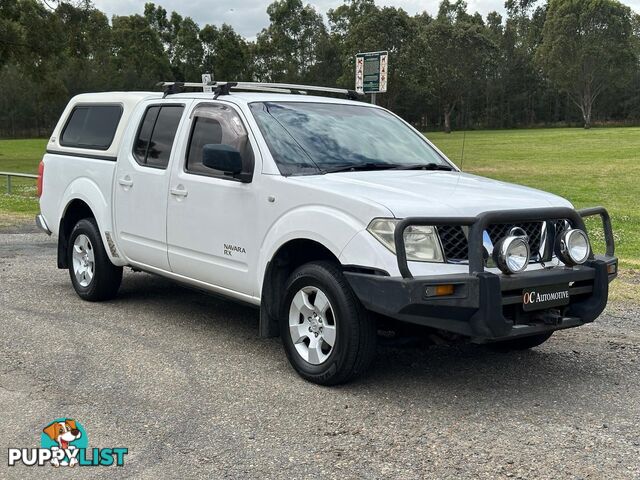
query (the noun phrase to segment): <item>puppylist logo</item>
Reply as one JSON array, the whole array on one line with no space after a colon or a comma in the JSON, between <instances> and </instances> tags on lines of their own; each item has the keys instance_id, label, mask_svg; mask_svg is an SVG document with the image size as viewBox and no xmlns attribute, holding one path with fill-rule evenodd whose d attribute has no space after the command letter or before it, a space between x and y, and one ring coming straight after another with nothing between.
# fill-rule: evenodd
<instances>
[{"instance_id":1,"label":"puppylist logo","mask_svg":"<svg viewBox=\"0 0 640 480\"><path fill-rule=\"evenodd\" d=\"M88 438L86 432L80 423L72 419L64 418L59 418L47 425L41 432L41 448L8 448L8 466L14 466L20 463L29 466L41 466L50 465L55 467L66 466L72 467L79 466L124 466L124 458L128 453L128 448L88 448Z\"/></svg>"}]
</instances>

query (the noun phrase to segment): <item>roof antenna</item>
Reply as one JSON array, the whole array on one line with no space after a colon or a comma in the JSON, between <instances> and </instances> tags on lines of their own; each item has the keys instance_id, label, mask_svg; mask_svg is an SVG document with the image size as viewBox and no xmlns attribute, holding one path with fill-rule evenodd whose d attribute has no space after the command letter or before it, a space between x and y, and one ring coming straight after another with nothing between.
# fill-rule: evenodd
<instances>
[{"instance_id":1,"label":"roof antenna","mask_svg":"<svg viewBox=\"0 0 640 480\"><path fill-rule=\"evenodd\" d=\"M466 136L466 128L463 132L462 146L460 163L459 167L461 171L464 161L465 142Z\"/></svg>"}]
</instances>

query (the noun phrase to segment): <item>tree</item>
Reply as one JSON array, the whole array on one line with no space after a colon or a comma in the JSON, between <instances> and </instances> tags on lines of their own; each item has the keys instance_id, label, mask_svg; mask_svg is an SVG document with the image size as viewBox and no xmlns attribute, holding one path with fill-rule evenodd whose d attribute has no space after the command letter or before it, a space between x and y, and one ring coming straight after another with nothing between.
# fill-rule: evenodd
<instances>
[{"instance_id":1,"label":"tree","mask_svg":"<svg viewBox=\"0 0 640 480\"><path fill-rule=\"evenodd\" d=\"M0 108L0 128L14 136L25 133L39 135L47 131L50 125L58 119L61 104L65 103L68 93L62 80L65 61L64 37L61 25L51 9L47 8L37 0L2 0L0 4L0 80L5 87Z\"/></svg>"},{"instance_id":2,"label":"tree","mask_svg":"<svg viewBox=\"0 0 640 480\"><path fill-rule=\"evenodd\" d=\"M541 105L554 99L545 97L548 92L548 82L544 81L539 69L535 67L534 61L535 51L542 38L542 26L544 22L545 8L540 7L534 8L536 1L526 0L508 0L506 4L507 17L505 22L495 11L487 16L487 35L496 46L495 65L487 72L484 122L486 126L503 128L521 124L533 124L547 112L541 111Z\"/></svg>"},{"instance_id":3,"label":"tree","mask_svg":"<svg viewBox=\"0 0 640 480\"><path fill-rule=\"evenodd\" d=\"M37 0L1 0L0 5L0 66L7 62L12 60L32 73L38 71L42 73L42 65L54 61L60 54L61 33L60 26L50 10L46 8Z\"/></svg>"},{"instance_id":4,"label":"tree","mask_svg":"<svg viewBox=\"0 0 640 480\"><path fill-rule=\"evenodd\" d=\"M425 12L411 16L404 9L380 6L380 0L347 0L327 13L327 20L305 0L278 0L267 7L270 23L253 42L242 37L229 25L206 25L201 29L192 19L153 3L145 3L142 15L116 16L111 21L88 0L0 0L0 81L6 92L0 100L0 135L20 136L49 133L71 95L88 91L152 89L159 80L199 80L201 72L211 72L217 80L255 80L306 83L353 88L356 52L389 50L388 91L376 101L423 129L441 123L447 131L453 127L500 128L581 121L588 127L594 119L640 123L640 17L614 0L505 0L506 14L489 13L485 18L468 10L463 0L441 0L435 19Z\"/></svg>"},{"instance_id":5,"label":"tree","mask_svg":"<svg viewBox=\"0 0 640 480\"><path fill-rule=\"evenodd\" d=\"M631 9L614 0L550 0L543 31L543 41L536 53L536 60L550 80L560 89L568 94L570 98L580 110L586 129L590 128L594 103L604 89L610 86L622 86L628 82L637 62L637 58L633 37L633 17Z\"/></svg>"},{"instance_id":6,"label":"tree","mask_svg":"<svg viewBox=\"0 0 640 480\"><path fill-rule=\"evenodd\" d=\"M154 87L158 81L173 79L169 62L161 41L157 33L151 26L145 17L137 15L129 16L114 16L112 20L113 59L118 75L118 80L113 82L114 87L126 89L148 89Z\"/></svg>"},{"instance_id":7,"label":"tree","mask_svg":"<svg viewBox=\"0 0 640 480\"><path fill-rule=\"evenodd\" d=\"M453 3L446 0L441 4L438 16L435 20L424 27L417 38L417 49L424 53L418 60L418 74L428 87L430 93L439 100L444 122L444 131L451 133L451 115L454 109L465 96L482 90L487 70L497 47L490 40L485 27L479 19L466 13L466 4L460 0Z\"/></svg>"},{"instance_id":8,"label":"tree","mask_svg":"<svg viewBox=\"0 0 640 480\"><path fill-rule=\"evenodd\" d=\"M200 32L199 37L202 43L204 51L203 72L208 72L214 74L214 79L226 81L252 81L252 65L249 47L246 41L228 24L224 24L219 28L207 24Z\"/></svg>"},{"instance_id":9,"label":"tree","mask_svg":"<svg viewBox=\"0 0 640 480\"><path fill-rule=\"evenodd\" d=\"M341 43L345 41L354 26L368 16L376 14L380 10L375 4L374 0L350 0L335 9L330 9L327 14L331 28L331 33L339 39Z\"/></svg>"},{"instance_id":10,"label":"tree","mask_svg":"<svg viewBox=\"0 0 640 480\"><path fill-rule=\"evenodd\" d=\"M270 20L270 26L258 34L256 43L257 71L260 80L295 82L301 82L308 81L310 71L318 61L317 46L323 43L328 34L321 15L317 13L312 6L302 4L301 0L277 0L268 6L267 10Z\"/></svg>"},{"instance_id":11,"label":"tree","mask_svg":"<svg viewBox=\"0 0 640 480\"><path fill-rule=\"evenodd\" d=\"M63 39L59 47L62 53L61 64L59 69L63 76L65 85L70 95L74 95L78 93L107 90L112 83L113 70L111 44L111 29L107 18L103 13L89 5L75 6L69 3L60 3L54 13L60 25Z\"/></svg>"},{"instance_id":12,"label":"tree","mask_svg":"<svg viewBox=\"0 0 640 480\"><path fill-rule=\"evenodd\" d=\"M20 56L20 53L29 47L19 21L20 15L20 5L15 1L13 2L0 2L0 68L7 63L7 62Z\"/></svg>"},{"instance_id":13,"label":"tree","mask_svg":"<svg viewBox=\"0 0 640 480\"><path fill-rule=\"evenodd\" d=\"M203 49L199 36L200 30L198 26L189 16L184 19L180 18L180 22L176 24L177 32L175 42L174 54L172 60L172 69L176 79L184 81L200 81L202 72Z\"/></svg>"},{"instance_id":14,"label":"tree","mask_svg":"<svg viewBox=\"0 0 640 480\"><path fill-rule=\"evenodd\" d=\"M144 8L144 16L151 27L158 35L166 51L169 52L169 56L171 57L173 46L173 44L176 34L173 30L173 26L167 17L167 10L160 6L157 6L153 3L145 3Z\"/></svg>"}]
</instances>

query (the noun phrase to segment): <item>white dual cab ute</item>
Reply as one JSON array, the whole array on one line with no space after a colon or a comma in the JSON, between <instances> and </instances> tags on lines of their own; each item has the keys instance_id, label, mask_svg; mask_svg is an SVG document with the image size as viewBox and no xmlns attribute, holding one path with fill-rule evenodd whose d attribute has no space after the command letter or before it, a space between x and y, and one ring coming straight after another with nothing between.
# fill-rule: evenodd
<instances>
[{"instance_id":1,"label":"white dual cab ute","mask_svg":"<svg viewBox=\"0 0 640 480\"><path fill-rule=\"evenodd\" d=\"M169 84L164 93L100 93L75 96L65 109L49 141L40 169L39 185L41 214L35 220L44 231L58 236L58 267L67 269L78 296L89 301L109 300L117 294L124 266L158 275L260 307L260 335L280 336L291 364L303 378L323 385L346 382L369 367L374 354L379 325L419 325L444 338L484 343L501 350L524 349L542 344L554 331L593 322L606 306L609 282L618 274L610 218L602 207L576 211L566 199L544 192L463 173L413 127L386 109L358 101L354 92L305 86L218 82L211 93L185 91L191 85ZM606 240L606 255L593 255L583 217L600 215Z\"/></svg>"}]
</instances>

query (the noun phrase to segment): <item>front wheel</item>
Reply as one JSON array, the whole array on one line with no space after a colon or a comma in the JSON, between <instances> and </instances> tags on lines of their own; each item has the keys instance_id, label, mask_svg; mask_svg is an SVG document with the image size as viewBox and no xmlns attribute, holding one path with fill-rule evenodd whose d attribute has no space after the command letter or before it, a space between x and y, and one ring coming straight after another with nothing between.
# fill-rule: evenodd
<instances>
[{"instance_id":1,"label":"front wheel","mask_svg":"<svg viewBox=\"0 0 640 480\"><path fill-rule=\"evenodd\" d=\"M117 294L122 278L123 269L113 265L107 255L95 219L87 218L79 221L74 227L69 237L68 252L68 261L70 277L76 293L83 299L89 301L101 301L111 299Z\"/></svg>"},{"instance_id":2,"label":"front wheel","mask_svg":"<svg viewBox=\"0 0 640 480\"><path fill-rule=\"evenodd\" d=\"M333 385L346 382L365 371L370 364L375 354L376 332L375 322L371 319L354 294L339 268L331 262L312 262L299 267L287 281L280 322L282 339L286 353L291 364L300 376L311 382L324 385Z\"/></svg>"},{"instance_id":3,"label":"front wheel","mask_svg":"<svg viewBox=\"0 0 640 480\"><path fill-rule=\"evenodd\" d=\"M552 336L553 332L544 333L535 335L487 344L488 348L494 351L503 352L520 351L536 347L544 343Z\"/></svg>"}]
</instances>

